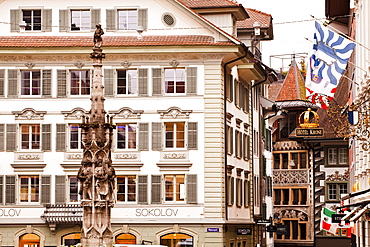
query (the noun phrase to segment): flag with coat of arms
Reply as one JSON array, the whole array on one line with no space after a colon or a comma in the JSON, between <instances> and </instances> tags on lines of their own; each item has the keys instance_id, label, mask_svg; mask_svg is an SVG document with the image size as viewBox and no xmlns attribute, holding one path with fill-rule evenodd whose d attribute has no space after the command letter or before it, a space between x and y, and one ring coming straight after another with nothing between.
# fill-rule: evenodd
<instances>
[{"instance_id":1,"label":"flag with coat of arms","mask_svg":"<svg viewBox=\"0 0 370 247\"><path fill-rule=\"evenodd\" d=\"M330 30L319 23L315 21L315 29L313 50L308 62L306 80L306 95L308 100L324 109L327 109L328 104L333 98L338 84L341 77L345 71L348 61L355 47L355 43Z\"/></svg>"}]
</instances>

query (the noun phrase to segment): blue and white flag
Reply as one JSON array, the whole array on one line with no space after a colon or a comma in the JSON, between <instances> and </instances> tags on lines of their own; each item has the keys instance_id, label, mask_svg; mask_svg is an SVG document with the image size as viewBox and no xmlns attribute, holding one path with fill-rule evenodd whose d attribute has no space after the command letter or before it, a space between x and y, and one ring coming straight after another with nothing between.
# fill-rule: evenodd
<instances>
[{"instance_id":1,"label":"blue and white flag","mask_svg":"<svg viewBox=\"0 0 370 247\"><path fill-rule=\"evenodd\" d=\"M328 103L333 97L340 79L346 68L348 60L356 44L349 40L330 30L317 22L315 22L315 29L313 50L309 60L306 79L306 93L307 97L311 102L320 106L324 109L326 109Z\"/></svg>"}]
</instances>

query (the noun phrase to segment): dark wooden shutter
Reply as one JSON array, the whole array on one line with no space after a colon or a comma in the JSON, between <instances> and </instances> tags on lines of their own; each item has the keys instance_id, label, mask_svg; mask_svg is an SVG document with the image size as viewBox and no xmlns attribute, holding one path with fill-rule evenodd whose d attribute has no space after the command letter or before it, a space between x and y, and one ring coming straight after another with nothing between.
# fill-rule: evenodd
<instances>
[{"instance_id":1,"label":"dark wooden shutter","mask_svg":"<svg viewBox=\"0 0 370 247\"><path fill-rule=\"evenodd\" d=\"M192 204L196 204L197 202L197 174L188 174L187 177L187 203Z\"/></svg>"},{"instance_id":2,"label":"dark wooden shutter","mask_svg":"<svg viewBox=\"0 0 370 247\"><path fill-rule=\"evenodd\" d=\"M51 151L51 124L42 124L42 138L41 147L41 151Z\"/></svg>"},{"instance_id":3,"label":"dark wooden shutter","mask_svg":"<svg viewBox=\"0 0 370 247\"><path fill-rule=\"evenodd\" d=\"M57 130L56 135L56 151L60 151L62 152L66 151L66 124L57 124L56 126Z\"/></svg>"},{"instance_id":4,"label":"dark wooden shutter","mask_svg":"<svg viewBox=\"0 0 370 247\"><path fill-rule=\"evenodd\" d=\"M106 12L106 31L116 31L117 29L117 18L116 16L117 10L113 9L107 9Z\"/></svg>"},{"instance_id":5,"label":"dark wooden shutter","mask_svg":"<svg viewBox=\"0 0 370 247\"><path fill-rule=\"evenodd\" d=\"M51 176L49 175L44 175L42 176L41 177L41 203L44 204L51 203Z\"/></svg>"},{"instance_id":6,"label":"dark wooden shutter","mask_svg":"<svg viewBox=\"0 0 370 247\"><path fill-rule=\"evenodd\" d=\"M0 205L3 205L4 203L4 199L3 195L4 191L4 176L2 175L0 175Z\"/></svg>"},{"instance_id":7,"label":"dark wooden shutter","mask_svg":"<svg viewBox=\"0 0 370 247\"><path fill-rule=\"evenodd\" d=\"M231 205L234 205L235 191L235 178L233 177L231 177L230 190L230 196L231 202L230 200Z\"/></svg>"},{"instance_id":8,"label":"dark wooden shutter","mask_svg":"<svg viewBox=\"0 0 370 247\"><path fill-rule=\"evenodd\" d=\"M138 27L142 27L144 29L142 30L147 30L148 26L148 9L138 9Z\"/></svg>"},{"instance_id":9,"label":"dark wooden shutter","mask_svg":"<svg viewBox=\"0 0 370 247\"><path fill-rule=\"evenodd\" d=\"M55 178L55 202L56 204L61 203L65 203L66 201L66 176L62 175L56 175Z\"/></svg>"},{"instance_id":10,"label":"dark wooden shutter","mask_svg":"<svg viewBox=\"0 0 370 247\"><path fill-rule=\"evenodd\" d=\"M152 122L152 150L162 150L162 124L158 122L154 122L153 124Z\"/></svg>"},{"instance_id":11,"label":"dark wooden shutter","mask_svg":"<svg viewBox=\"0 0 370 247\"><path fill-rule=\"evenodd\" d=\"M197 141L198 135L198 131L197 122L188 122L188 149L195 150L199 147L197 147L198 142Z\"/></svg>"},{"instance_id":12,"label":"dark wooden shutter","mask_svg":"<svg viewBox=\"0 0 370 247\"><path fill-rule=\"evenodd\" d=\"M0 124L0 151L5 151L5 124Z\"/></svg>"},{"instance_id":13,"label":"dark wooden shutter","mask_svg":"<svg viewBox=\"0 0 370 247\"><path fill-rule=\"evenodd\" d=\"M57 96L60 97L66 97L67 95L67 71L65 70L57 70Z\"/></svg>"},{"instance_id":14,"label":"dark wooden shutter","mask_svg":"<svg viewBox=\"0 0 370 247\"><path fill-rule=\"evenodd\" d=\"M104 72L104 90L105 96L114 96L114 82L113 69L105 69Z\"/></svg>"},{"instance_id":15,"label":"dark wooden shutter","mask_svg":"<svg viewBox=\"0 0 370 247\"><path fill-rule=\"evenodd\" d=\"M51 79L52 81L51 74L51 70L42 70L42 95L48 97L52 96L51 95Z\"/></svg>"},{"instance_id":16,"label":"dark wooden shutter","mask_svg":"<svg viewBox=\"0 0 370 247\"><path fill-rule=\"evenodd\" d=\"M6 175L6 181L5 198L5 204L14 204L16 203L16 199L15 195L16 195L15 187L16 183L16 179L15 175Z\"/></svg>"},{"instance_id":17,"label":"dark wooden shutter","mask_svg":"<svg viewBox=\"0 0 370 247\"><path fill-rule=\"evenodd\" d=\"M147 150L149 150L149 142L148 144L149 138L149 124L147 123L139 123L139 138L138 150L142 151Z\"/></svg>"},{"instance_id":18,"label":"dark wooden shutter","mask_svg":"<svg viewBox=\"0 0 370 247\"><path fill-rule=\"evenodd\" d=\"M17 125L15 124L6 124L6 151L16 151L16 135Z\"/></svg>"},{"instance_id":19,"label":"dark wooden shutter","mask_svg":"<svg viewBox=\"0 0 370 247\"><path fill-rule=\"evenodd\" d=\"M4 69L0 69L0 97L3 96L5 96L5 91L4 93L5 85L5 71Z\"/></svg>"},{"instance_id":20,"label":"dark wooden shutter","mask_svg":"<svg viewBox=\"0 0 370 247\"><path fill-rule=\"evenodd\" d=\"M91 31L95 31L96 29L96 24L100 24L101 22L101 17L100 19L101 13L100 15L101 11L100 9L92 9L91 12Z\"/></svg>"},{"instance_id":21,"label":"dark wooden shutter","mask_svg":"<svg viewBox=\"0 0 370 247\"><path fill-rule=\"evenodd\" d=\"M247 207L250 205L250 182L248 180L244 180L244 206Z\"/></svg>"},{"instance_id":22,"label":"dark wooden shutter","mask_svg":"<svg viewBox=\"0 0 370 247\"><path fill-rule=\"evenodd\" d=\"M148 96L148 69L138 69L138 85L139 83L138 91L138 95L141 96Z\"/></svg>"},{"instance_id":23,"label":"dark wooden shutter","mask_svg":"<svg viewBox=\"0 0 370 247\"><path fill-rule=\"evenodd\" d=\"M186 74L187 78L186 83L186 93L190 95L195 95L197 92L197 67L188 67L186 70Z\"/></svg>"},{"instance_id":24,"label":"dark wooden shutter","mask_svg":"<svg viewBox=\"0 0 370 247\"><path fill-rule=\"evenodd\" d=\"M153 68L152 71L152 77L153 95L155 96L162 95L162 69L160 68Z\"/></svg>"},{"instance_id":25,"label":"dark wooden shutter","mask_svg":"<svg viewBox=\"0 0 370 247\"><path fill-rule=\"evenodd\" d=\"M8 96L11 97L17 97L18 91L18 79L17 81L18 75L18 70L14 69L9 69L8 72Z\"/></svg>"},{"instance_id":26,"label":"dark wooden shutter","mask_svg":"<svg viewBox=\"0 0 370 247\"><path fill-rule=\"evenodd\" d=\"M52 9L43 9L42 12L42 31L47 32L51 32L52 30Z\"/></svg>"},{"instance_id":27,"label":"dark wooden shutter","mask_svg":"<svg viewBox=\"0 0 370 247\"><path fill-rule=\"evenodd\" d=\"M10 24L11 32L19 32L20 30L19 24L20 22L20 11L22 10L16 9L11 9L10 12Z\"/></svg>"},{"instance_id":28,"label":"dark wooden shutter","mask_svg":"<svg viewBox=\"0 0 370 247\"><path fill-rule=\"evenodd\" d=\"M60 11L59 9L59 31L62 32L66 32L70 31L69 20L69 10L65 10L61 9Z\"/></svg>"},{"instance_id":29,"label":"dark wooden shutter","mask_svg":"<svg viewBox=\"0 0 370 247\"><path fill-rule=\"evenodd\" d=\"M152 175L151 178L151 203L154 204L160 204L161 202L161 194L162 186L161 187L162 180L162 176L160 175Z\"/></svg>"},{"instance_id":30,"label":"dark wooden shutter","mask_svg":"<svg viewBox=\"0 0 370 247\"><path fill-rule=\"evenodd\" d=\"M138 175L138 204L147 204L148 202L148 176L146 175Z\"/></svg>"}]
</instances>

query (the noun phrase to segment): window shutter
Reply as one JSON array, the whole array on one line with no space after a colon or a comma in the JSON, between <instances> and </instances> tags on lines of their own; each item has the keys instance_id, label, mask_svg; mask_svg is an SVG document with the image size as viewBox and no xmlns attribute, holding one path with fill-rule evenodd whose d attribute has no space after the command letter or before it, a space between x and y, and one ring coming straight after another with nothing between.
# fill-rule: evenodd
<instances>
[{"instance_id":1,"label":"window shutter","mask_svg":"<svg viewBox=\"0 0 370 247\"><path fill-rule=\"evenodd\" d=\"M67 95L67 71L65 70L57 70L57 96L60 97L66 97Z\"/></svg>"},{"instance_id":2,"label":"window shutter","mask_svg":"<svg viewBox=\"0 0 370 247\"><path fill-rule=\"evenodd\" d=\"M51 32L52 30L52 9L45 9L43 10L42 11L42 31L47 32Z\"/></svg>"},{"instance_id":3,"label":"window shutter","mask_svg":"<svg viewBox=\"0 0 370 247\"><path fill-rule=\"evenodd\" d=\"M0 151L5 151L5 146L4 142L5 138L5 124L0 124Z\"/></svg>"},{"instance_id":4,"label":"window shutter","mask_svg":"<svg viewBox=\"0 0 370 247\"><path fill-rule=\"evenodd\" d=\"M231 186L230 191L230 196L231 202L230 200L231 205L234 205L235 191L235 178L233 177L231 177L231 181L230 186Z\"/></svg>"},{"instance_id":5,"label":"window shutter","mask_svg":"<svg viewBox=\"0 0 370 247\"><path fill-rule=\"evenodd\" d=\"M244 93L243 88L244 88L242 83L240 81L239 86L239 107L242 108L243 108L243 91Z\"/></svg>"},{"instance_id":6,"label":"window shutter","mask_svg":"<svg viewBox=\"0 0 370 247\"><path fill-rule=\"evenodd\" d=\"M149 135L149 124L147 123L139 123L139 143L138 148L140 151L149 150L149 145L148 141Z\"/></svg>"},{"instance_id":7,"label":"window shutter","mask_svg":"<svg viewBox=\"0 0 370 247\"><path fill-rule=\"evenodd\" d=\"M55 202L56 204L61 203L65 203L66 201L66 176L62 175L56 175L55 179Z\"/></svg>"},{"instance_id":8,"label":"window shutter","mask_svg":"<svg viewBox=\"0 0 370 247\"><path fill-rule=\"evenodd\" d=\"M50 197L51 193L51 176L49 175L44 175L42 176L41 177L41 203L44 204L51 203Z\"/></svg>"},{"instance_id":9,"label":"window shutter","mask_svg":"<svg viewBox=\"0 0 370 247\"><path fill-rule=\"evenodd\" d=\"M152 124L152 150L161 150L162 148L162 127L161 123L155 122L153 123Z\"/></svg>"},{"instance_id":10,"label":"window shutter","mask_svg":"<svg viewBox=\"0 0 370 247\"><path fill-rule=\"evenodd\" d=\"M162 69L160 68L153 68L152 71L152 76L153 96L157 96L162 95Z\"/></svg>"},{"instance_id":11,"label":"window shutter","mask_svg":"<svg viewBox=\"0 0 370 247\"><path fill-rule=\"evenodd\" d=\"M45 96L51 96L51 70L43 70L42 73L42 95Z\"/></svg>"},{"instance_id":12,"label":"window shutter","mask_svg":"<svg viewBox=\"0 0 370 247\"><path fill-rule=\"evenodd\" d=\"M95 31L96 27L96 24L100 24L101 20L100 15L101 10L99 9L92 9L91 12L91 30L94 31Z\"/></svg>"},{"instance_id":13,"label":"window shutter","mask_svg":"<svg viewBox=\"0 0 370 247\"><path fill-rule=\"evenodd\" d=\"M66 32L70 31L69 20L69 11L67 10L59 10L59 31L62 32Z\"/></svg>"},{"instance_id":14,"label":"window shutter","mask_svg":"<svg viewBox=\"0 0 370 247\"><path fill-rule=\"evenodd\" d=\"M51 124L42 124L42 138L41 147L41 151L51 151Z\"/></svg>"},{"instance_id":15,"label":"window shutter","mask_svg":"<svg viewBox=\"0 0 370 247\"><path fill-rule=\"evenodd\" d=\"M60 151L61 152L66 151L66 124L58 124L56 125L57 129L56 136L57 137L56 142L56 151Z\"/></svg>"},{"instance_id":16,"label":"window shutter","mask_svg":"<svg viewBox=\"0 0 370 247\"><path fill-rule=\"evenodd\" d=\"M193 95L196 94L197 90L197 67L188 67L186 71L187 80L186 83L186 90L187 94Z\"/></svg>"},{"instance_id":17,"label":"window shutter","mask_svg":"<svg viewBox=\"0 0 370 247\"><path fill-rule=\"evenodd\" d=\"M187 203L192 204L196 204L197 202L197 174L188 174L187 177Z\"/></svg>"},{"instance_id":18,"label":"window shutter","mask_svg":"<svg viewBox=\"0 0 370 247\"><path fill-rule=\"evenodd\" d=\"M106 12L106 30L109 31L115 31L117 30L116 25L117 24L116 13L117 11L114 9L107 9Z\"/></svg>"},{"instance_id":19,"label":"window shutter","mask_svg":"<svg viewBox=\"0 0 370 247\"><path fill-rule=\"evenodd\" d=\"M247 151L246 156L247 160L250 160L251 159L250 144L250 136L248 135L247 134L246 143L247 141L246 146L246 153Z\"/></svg>"},{"instance_id":20,"label":"window shutter","mask_svg":"<svg viewBox=\"0 0 370 247\"><path fill-rule=\"evenodd\" d=\"M230 154L234 154L234 140L233 133L234 135L233 130L233 129L234 128L230 127L231 131L230 129Z\"/></svg>"},{"instance_id":21,"label":"window shutter","mask_svg":"<svg viewBox=\"0 0 370 247\"><path fill-rule=\"evenodd\" d=\"M148 69L138 69L138 82L139 86L138 91L139 96L148 96Z\"/></svg>"},{"instance_id":22,"label":"window shutter","mask_svg":"<svg viewBox=\"0 0 370 247\"><path fill-rule=\"evenodd\" d=\"M148 26L148 9L138 9L138 27L142 26L143 30L147 30Z\"/></svg>"},{"instance_id":23,"label":"window shutter","mask_svg":"<svg viewBox=\"0 0 370 247\"><path fill-rule=\"evenodd\" d=\"M20 22L20 10L18 9L11 9L10 12L10 18L11 26L10 24L11 30L11 32L19 32L20 30L19 24Z\"/></svg>"},{"instance_id":24,"label":"window shutter","mask_svg":"<svg viewBox=\"0 0 370 247\"><path fill-rule=\"evenodd\" d=\"M161 184L162 176L160 175L153 175L151 176L152 182L151 180L152 185L151 196L151 203L154 204L160 204L161 202L161 188L162 188Z\"/></svg>"},{"instance_id":25,"label":"window shutter","mask_svg":"<svg viewBox=\"0 0 370 247\"><path fill-rule=\"evenodd\" d=\"M5 96L4 88L5 84L5 71L4 69L0 69L0 96Z\"/></svg>"},{"instance_id":26,"label":"window shutter","mask_svg":"<svg viewBox=\"0 0 370 247\"><path fill-rule=\"evenodd\" d=\"M113 69L105 69L104 72L104 83L105 89L104 87L105 96L114 96L114 92L113 87L114 84Z\"/></svg>"},{"instance_id":27,"label":"window shutter","mask_svg":"<svg viewBox=\"0 0 370 247\"><path fill-rule=\"evenodd\" d=\"M138 175L138 204L147 204L148 202L148 176L146 175Z\"/></svg>"},{"instance_id":28,"label":"window shutter","mask_svg":"<svg viewBox=\"0 0 370 247\"><path fill-rule=\"evenodd\" d=\"M5 198L5 204L15 204L16 200L15 195L16 194L15 187L16 178L15 175L6 175L6 181Z\"/></svg>"},{"instance_id":29,"label":"window shutter","mask_svg":"<svg viewBox=\"0 0 370 247\"><path fill-rule=\"evenodd\" d=\"M18 71L14 69L9 69L8 72L8 96L11 97L16 97L18 92L18 81L17 79L18 75Z\"/></svg>"},{"instance_id":30,"label":"window shutter","mask_svg":"<svg viewBox=\"0 0 370 247\"><path fill-rule=\"evenodd\" d=\"M248 180L244 180L244 206L247 207L250 205L250 182Z\"/></svg>"},{"instance_id":31,"label":"window shutter","mask_svg":"<svg viewBox=\"0 0 370 247\"><path fill-rule=\"evenodd\" d=\"M4 187L4 176L0 175L0 205L3 205L4 203L4 199L3 195L4 189L3 191Z\"/></svg>"},{"instance_id":32,"label":"window shutter","mask_svg":"<svg viewBox=\"0 0 370 247\"><path fill-rule=\"evenodd\" d=\"M6 142L6 151L16 151L16 124L6 124L6 137L7 135Z\"/></svg>"},{"instance_id":33,"label":"window shutter","mask_svg":"<svg viewBox=\"0 0 370 247\"><path fill-rule=\"evenodd\" d=\"M197 145L198 141L197 143L198 133L197 122L188 122L188 149L195 150L198 148Z\"/></svg>"}]
</instances>

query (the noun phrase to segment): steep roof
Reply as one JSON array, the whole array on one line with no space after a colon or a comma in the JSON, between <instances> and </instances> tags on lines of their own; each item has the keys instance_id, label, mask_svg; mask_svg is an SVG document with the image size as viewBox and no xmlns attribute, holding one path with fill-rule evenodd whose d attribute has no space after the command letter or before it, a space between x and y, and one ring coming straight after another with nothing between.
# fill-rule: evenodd
<instances>
[{"instance_id":1,"label":"steep roof","mask_svg":"<svg viewBox=\"0 0 370 247\"><path fill-rule=\"evenodd\" d=\"M278 90L277 92L276 87L272 87L271 90L276 90L277 95L276 96L275 101L287 101L302 100L306 100L306 92L304 79L295 60L293 60L288 72L284 80L281 85L279 92ZM269 95L273 95L269 92Z\"/></svg>"},{"instance_id":2,"label":"steep roof","mask_svg":"<svg viewBox=\"0 0 370 247\"><path fill-rule=\"evenodd\" d=\"M209 46L222 45L234 45L236 44L230 41L215 42L214 38L210 36L194 35L184 35L180 36L143 36L141 40L134 36L105 36L103 40L103 47L140 46L167 46L182 45L186 46L203 45ZM88 36L0 36L0 47L12 47L14 48L21 47L91 47L93 42L92 37Z\"/></svg>"},{"instance_id":3,"label":"steep roof","mask_svg":"<svg viewBox=\"0 0 370 247\"><path fill-rule=\"evenodd\" d=\"M268 28L271 26L272 22L272 17L271 15L254 9L246 8L246 10L250 18L244 19L246 20L237 21L237 28L240 29L252 29L253 27L254 22L258 22L261 24L261 28Z\"/></svg>"}]
</instances>

